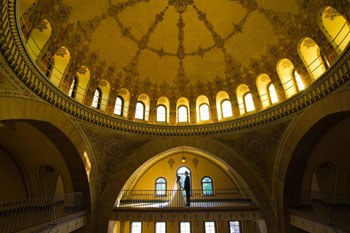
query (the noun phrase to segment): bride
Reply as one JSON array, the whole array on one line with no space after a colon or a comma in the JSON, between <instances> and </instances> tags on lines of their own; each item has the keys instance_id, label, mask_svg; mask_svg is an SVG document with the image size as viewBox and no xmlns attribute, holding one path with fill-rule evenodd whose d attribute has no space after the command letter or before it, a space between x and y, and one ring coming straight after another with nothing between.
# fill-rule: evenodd
<instances>
[{"instance_id":1,"label":"bride","mask_svg":"<svg viewBox=\"0 0 350 233\"><path fill-rule=\"evenodd\" d=\"M175 186L173 192L169 205L169 207L183 207L185 205L184 198L182 192L183 189L181 185L180 178L181 180L180 176L177 176L176 183L175 181Z\"/></svg>"}]
</instances>

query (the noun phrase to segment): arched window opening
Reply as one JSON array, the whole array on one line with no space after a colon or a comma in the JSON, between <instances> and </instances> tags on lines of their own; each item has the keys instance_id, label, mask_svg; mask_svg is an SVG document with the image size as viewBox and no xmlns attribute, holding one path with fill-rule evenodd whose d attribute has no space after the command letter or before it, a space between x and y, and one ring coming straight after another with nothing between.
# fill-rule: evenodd
<instances>
[{"instance_id":1,"label":"arched window opening","mask_svg":"<svg viewBox=\"0 0 350 233\"><path fill-rule=\"evenodd\" d=\"M68 94L68 96L72 97L73 98L77 97L76 96L78 84L78 80L77 77L74 77L71 84Z\"/></svg>"},{"instance_id":2,"label":"arched window opening","mask_svg":"<svg viewBox=\"0 0 350 233\"><path fill-rule=\"evenodd\" d=\"M213 182L211 178L206 176L205 178L204 176L201 182L202 190L202 195L205 196L210 196L214 195L213 188Z\"/></svg>"},{"instance_id":3,"label":"arched window opening","mask_svg":"<svg viewBox=\"0 0 350 233\"><path fill-rule=\"evenodd\" d=\"M115 114L121 116L122 116L123 112L123 108L124 102L123 98L122 98L119 96L117 96L115 104L114 113Z\"/></svg>"},{"instance_id":4,"label":"arched window opening","mask_svg":"<svg viewBox=\"0 0 350 233\"><path fill-rule=\"evenodd\" d=\"M253 100L251 93L247 93L244 97L244 101L245 109L246 112L250 112L255 110L255 108Z\"/></svg>"},{"instance_id":5,"label":"arched window opening","mask_svg":"<svg viewBox=\"0 0 350 233\"><path fill-rule=\"evenodd\" d=\"M311 191L322 192L330 193L334 193L336 189L336 181L337 167L335 164L327 162L318 167L313 174L312 178Z\"/></svg>"},{"instance_id":6,"label":"arched window opening","mask_svg":"<svg viewBox=\"0 0 350 233\"><path fill-rule=\"evenodd\" d=\"M178 175L176 176L180 176L181 180L180 178L181 186L184 187L184 186L185 179L186 177L185 173L187 170L190 181L190 184L192 184L192 179L191 172L189 168L185 166L180 166L182 167L179 167L176 174ZM192 188L192 185L191 186Z\"/></svg>"},{"instance_id":7,"label":"arched window opening","mask_svg":"<svg viewBox=\"0 0 350 233\"><path fill-rule=\"evenodd\" d=\"M186 106L180 106L178 109L178 122L188 122L188 110Z\"/></svg>"},{"instance_id":8,"label":"arched window opening","mask_svg":"<svg viewBox=\"0 0 350 233\"><path fill-rule=\"evenodd\" d=\"M200 121L205 121L210 119L209 108L210 107L206 104L202 104L201 106L200 104L199 111L200 117Z\"/></svg>"},{"instance_id":9,"label":"arched window opening","mask_svg":"<svg viewBox=\"0 0 350 233\"><path fill-rule=\"evenodd\" d=\"M230 221L229 223L230 233L241 233L240 226L240 222L238 221Z\"/></svg>"},{"instance_id":10,"label":"arched window opening","mask_svg":"<svg viewBox=\"0 0 350 233\"><path fill-rule=\"evenodd\" d=\"M232 117L232 109L231 102L228 100L224 100L224 102L223 100L221 104L222 114L222 118Z\"/></svg>"},{"instance_id":11,"label":"arched window opening","mask_svg":"<svg viewBox=\"0 0 350 233\"><path fill-rule=\"evenodd\" d=\"M305 88L301 78L298 72L295 70L293 74L294 74L294 78L297 85L297 87L299 91L304 90L304 88Z\"/></svg>"},{"instance_id":12,"label":"arched window opening","mask_svg":"<svg viewBox=\"0 0 350 233\"><path fill-rule=\"evenodd\" d=\"M167 183L166 179L162 177L160 177L156 179L155 186L156 196L164 196L166 195Z\"/></svg>"},{"instance_id":13,"label":"arched window opening","mask_svg":"<svg viewBox=\"0 0 350 233\"><path fill-rule=\"evenodd\" d=\"M286 58L283 58L277 63L276 68L277 72L280 80L283 86L283 88L287 98L288 98L294 95L298 92L296 80L295 81L293 70L294 72L295 68L293 64L290 60Z\"/></svg>"},{"instance_id":14,"label":"arched window opening","mask_svg":"<svg viewBox=\"0 0 350 233\"><path fill-rule=\"evenodd\" d=\"M278 99L276 91L274 86L271 82L268 87L269 97L271 104L277 103L278 101Z\"/></svg>"},{"instance_id":15,"label":"arched window opening","mask_svg":"<svg viewBox=\"0 0 350 233\"><path fill-rule=\"evenodd\" d=\"M303 61L304 64L307 69L307 70L311 77L315 80L321 76L326 70L326 68L322 55L321 50L317 43L312 39L308 37L306 38L305 38L299 42L298 51L300 57Z\"/></svg>"},{"instance_id":16,"label":"arched window opening","mask_svg":"<svg viewBox=\"0 0 350 233\"><path fill-rule=\"evenodd\" d=\"M143 120L145 119L145 107L143 103L141 102L137 102L136 106L135 117L136 119Z\"/></svg>"},{"instance_id":17,"label":"arched window opening","mask_svg":"<svg viewBox=\"0 0 350 233\"><path fill-rule=\"evenodd\" d=\"M157 122L166 122L166 118L167 114L166 111L166 107L163 105L159 105L157 108Z\"/></svg>"},{"instance_id":18,"label":"arched window opening","mask_svg":"<svg viewBox=\"0 0 350 233\"><path fill-rule=\"evenodd\" d=\"M348 22L344 16L339 12L335 9L331 7L326 7L322 12L319 17L319 26L321 30L338 54L340 54L344 51L350 40L350 27Z\"/></svg>"},{"instance_id":19,"label":"arched window opening","mask_svg":"<svg viewBox=\"0 0 350 233\"><path fill-rule=\"evenodd\" d=\"M98 87L95 91L92 103L92 105L91 105L93 108L100 109L101 102L102 92Z\"/></svg>"}]
</instances>

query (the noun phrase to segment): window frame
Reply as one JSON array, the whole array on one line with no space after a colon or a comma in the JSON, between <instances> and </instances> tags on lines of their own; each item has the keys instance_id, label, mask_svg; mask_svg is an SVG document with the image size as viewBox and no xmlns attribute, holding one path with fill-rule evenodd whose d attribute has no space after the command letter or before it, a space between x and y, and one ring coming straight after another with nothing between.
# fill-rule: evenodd
<instances>
[{"instance_id":1,"label":"window frame","mask_svg":"<svg viewBox=\"0 0 350 233\"><path fill-rule=\"evenodd\" d=\"M167 222L165 221L155 221L154 224L154 233L157 233L156 229L158 229L156 227L157 223L165 223L165 233L167 232Z\"/></svg>"},{"instance_id":2,"label":"window frame","mask_svg":"<svg viewBox=\"0 0 350 233\"><path fill-rule=\"evenodd\" d=\"M273 105L279 102L278 99L277 91L276 90L275 86L271 81L267 86L267 92L269 101L269 105ZM275 103L272 103L272 101L270 87L272 85L274 89L276 94L277 100Z\"/></svg>"},{"instance_id":3,"label":"window frame","mask_svg":"<svg viewBox=\"0 0 350 233\"><path fill-rule=\"evenodd\" d=\"M177 123L188 123L189 121L189 114L188 107L185 105L180 105L179 107L178 105L177 112ZM180 113L179 109L182 107L185 107L186 109L186 121L180 121Z\"/></svg>"},{"instance_id":4,"label":"window frame","mask_svg":"<svg viewBox=\"0 0 350 233\"><path fill-rule=\"evenodd\" d=\"M199 112L199 122L208 121L210 120L210 108L209 104L205 103L201 103L203 104L200 104L198 108ZM202 120L202 117L201 108L204 104L205 105L208 107L208 119L204 120Z\"/></svg>"},{"instance_id":5,"label":"window frame","mask_svg":"<svg viewBox=\"0 0 350 233\"><path fill-rule=\"evenodd\" d=\"M214 192L214 188L213 179L209 176L204 176L201 180L201 190L202 196L215 196ZM211 194L204 194L203 184L203 181L205 178L209 178L211 180L210 184L211 182ZM205 183L210 183L208 182L204 182Z\"/></svg>"},{"instance_id":6,"label":"window frame","mask_svg":"<svg viewBox=\"0 0 350 233\"><path fill-rule=\"evenodd\" d=\"M100 109L101 106L102 92L101 88L97 87L94 93L93 100L91 106L96 109ZM96 91L100 92L99 93L99 96L97 101L97 105L95 108L93 105Z\"/></svg>"},{"instance_id":7,"label":"window frame","mask_svg":"<svg viewBox=\"0 0 350 233\"><path fill-rule=\"evenodd\" d=\"M183 233L181 231L181 223L189 223L190 227L190 233L192 233L192 225L191 221L179 221L179 233Z\"/></svg>"},{"instance_id":8,"label":"window frame","mask_svg":"<svg viewBox=\"0 0 350 233\"><path fill-rule=\"evenodd\" d=\"M233 221L228 221L228 232L231 233L230 228L230 223L233 222L238 222L239 228L239 233L242 233L241 222L240 220L231 220Z\"/></svg>"},{"instance_id":9,"label":"window frame","mask_svg":"<svg viewBox=\"0 0 350 233\"><path fill-rule=\"evenodd\" d=\"M215 233L217 233L217 226L216 221L203 221L203 223L204 233L207 233L206 229L206 225L204 224L209 223L213 222L214 224Z\"/></svg>"},{"instance_id":10,"label":"window frame","mask_svg":"<svg viewBox=\"0 0 350 233\"><path fill-rule=\"evenodd\" d=\"M230 99L223 99L220 104L221 110L221 115L222 119L233 117L232 102L231 103ZM223 104L226 100L227 101L230 103L231 111L231 116L224 117L224 111Z\"/></svg>"},{"instance_id":11,"label":"window frame","mask_svg":"<svg viewBox=\"0 0 350 233\"><path fill-rule=\"evenodd\" d=\"M292 72L293 81L294 81L297 91L299 92L305 89L305 84L304 84L302 79L301 78L300 74L298 73L296 69L295 68ZM296 73L297 73L299 77L301 82L303 85L303 89L300 89L299 84L298 86L298 82L296 78Z\"/></svg>"},{"instance_id":12,"label":"window frame","mask_svg":"<svg viewBox=\"0 0 350 233\"><path fill-rule=\"evenodd\" d=\"M78 85L78 77L76 76L74 76L71 83L70 88L68 92L68 96L69 96L74 99L76 98L77 89ZM70 96L69 94L71 90L72 90L72 92Z\"/></svg>"},{"instance_id":13,"label":"window frame","mask_svg":"<svg viewBox=\"0 0 350 233\"><path fill-rule=\"evenodd\" d=\"M146 108L145 104L141 101L137 101L135 107L135 119L138 120L145 120L145 114ZM142 114L143 118L142 119L136 118L137 109L137 105L138 103L142 104L143 108L143 116Z\"/></svg>"},{"instance_id":14,"label":"window frame","mask_svg":"<svg viewBox=\"0 0 350 233\"><path fill-rule=\"evenodd\" d=\"M255 106L252 93L248 91L249 92L246 92L243 96L243 102L244 106L245 114L251 112L255 111ZM253 102L254 109L250 111L247 111L247 108L246 99L245 99L248 94L250 94L252 99L252 104Z\"/></svg>"},{"instance_id":15,"label":"window frame","mask_svg":"<svg viewBox=\"0 0 350 233\"><path fill-rule=\"evenodd\" d=\"M159 104L158 106L157 104L156 118L156 122L167 123L167 107L165 105L161 104ZM158 121L158 107L164 107L165 111L165 117L164 121Z\"/></svg>"},{"instance_id":16,"label":"window frame","mask_svg":"<svg viewBox=\"0 0 350 233\"><path fill-rule=\"evenodd\" d=\"M157 177L155 181L155 196L157 197L161 197L166 196L167 192L167 181L165 177ZM157 194L158 189L157 188L157 184L160 184L157 182L159 179L163 179L165 180L164 185L165 183L165 187L164 194ZM160 190L158 191L162 191L164 190ZM162 184L164 183L159 183Z\"/></svg>"},{"instance_id":17,"label":"window frame","mask_svg":"<svg viewBox=\"0 0 350 233\"><path fill-rule=\"evenodd\" d=\"M124 98L119 95L116 97L116 99L114 109L113 114L119 116L123 116L124 101ZM120 115L115 113L115 109L118 97L119 98L120 98L122 102L121 106L121 110Z\"/></svg>"},{"instance_id":18,"label":"window frame","mask_svg":"<svg viewBox=\"0 0 350 233\"><path fill-rule=\"evenodd\" d=\"M130 233L133 233L132 224L135 223L141 223L141 233L142 233L143 227L143 222L141 221L131 221L130 224Z\"/></svg>"}]
</instances>

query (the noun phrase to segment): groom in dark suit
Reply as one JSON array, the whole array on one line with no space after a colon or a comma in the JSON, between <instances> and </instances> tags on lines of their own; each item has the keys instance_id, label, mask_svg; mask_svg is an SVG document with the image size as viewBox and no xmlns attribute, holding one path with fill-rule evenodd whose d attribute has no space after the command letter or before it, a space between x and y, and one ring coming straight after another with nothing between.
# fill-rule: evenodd
<instances>
[{"instance_id":1,"label":"groom in dark suit","mask_svg":"<svg viewBox=\"0 0 350 233\"><path fill-rule=\"evenodd\" d=\"M190 191L191 190L190 183L190 179L188 175L188 173L186 170L185 174L186 176L184 184L184 188L186 193L186 202L187 202L186 206L190 206L190 194L191 196Z\"/></svg>"}]
</instances>

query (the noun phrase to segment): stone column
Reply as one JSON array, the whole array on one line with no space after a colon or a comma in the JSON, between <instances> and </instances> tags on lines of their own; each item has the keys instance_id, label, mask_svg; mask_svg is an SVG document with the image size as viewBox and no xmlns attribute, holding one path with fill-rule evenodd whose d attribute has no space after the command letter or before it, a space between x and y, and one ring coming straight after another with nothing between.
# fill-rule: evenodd
<instances>
[{"instance_id":1,"label":"stone column","mask_svg":"<svg viewBox=\"0 0 350 233\"><path fill-rule=\"evenodd\" d=\"M259 93L257 89L256 85L254 85L250 87L250 91L252 95L253 103L254 101L255 110L258 111L262 110L262 105L261 100L259 96Z\"/></svg>"},{"instance_id":2,"label":"stone column","mask_svg":"<svg viewBox=\"0 0 350 233\"><path fill-rule=\"evenodd\" d=\"M149 116L149 123L154 124L156 124L157 120L156 122L157 116L157 99L153 98L150 99Z\"/></svg>"},{"instance_id":3,"label":"stone column","mask_svg":"<svg viewBox=\"0 0 350 233\"><path fill-rule=\"evenodd\" d=\"M128 120L134 120L135 118L136 105L137 101L137 96L133 93L131 93L129 105L128 118Z\"/></svg>"},{"instance_id":4,"label":"stone column","mask_svg":"<svg viewBox=\"0 0 350 233\"><path fill-rule=\"evenodd\" d=\"M196 105L196 101L191 99L190 101L189 99L189 120L191 124L196 124L197 122L197 118Z\"/></svg>"},{"instance_id":5,"label":"stone column","mask_svg":"<svg viewBox=\"0 0 350 233\"><path fill-rule=\"evenodd\" d=\"M214 122L218 122L218 115L216 103L216 99L215 98L211 98L209 99L210 113L210 119Z\"/></svg>"},{"instance_id":6,"label":"stone column","mask_svg":"<svg viewBox=\"0 0 350 233\"><path fill-rule=\"evenodd\" d=\"M93 100L94 94L98 84L98 81L96 77L92 75L91 80L87 89L87 91L85 97L83 101L83 103L89 106L91 106Z\"/></svg>"},{"instance_id":7,"label":"stone column","mask_svg":"<svg viewBox=\"0 0 350 233\"><path fill-rule=\"evenodd\" d=\"M169 118L170 116L169 123L171 125L175 125L176 123L176 119L177 115L175 114L177 114L176 101L175 99L170 99L170 114Z\"/></svg>"},{"instance_id":8,"label":"stone column","mask_svg":"<svg viewBox=\"0 0 350 233\"><path fill-rule=\"evenodd\" d=\"M279 103L280 102L286 99L287 98L282 84L277 74L273 73L270 77L273 84L275 88L277 95Z\"/></svg>"},{"instance_id":9,"label":"stone column","mask_svg":"<svg viewBox=\"0 0 350 233\"><path fill-rule=\"evenodd\" d=\"M111 87L111 88L108 101L105 112L107 114L113 115L114 113L114 111L116 99L118 95L117 91L116 91L115 87Z\"/></svg>"},{"instance_id":10,"label":"stone column","mask_svg":"<svg viewBox=\"0 0 350 233\"><path fill-rule=\"evenodd\" d=\"M313 81L305 66L300 57L295 54L295 55L290 58L294 66L296 71L297 71L301 78L306 89L309 85L311 85ZM296 83L295 84L296 86Z\"/></svg>"}]
</instances>

